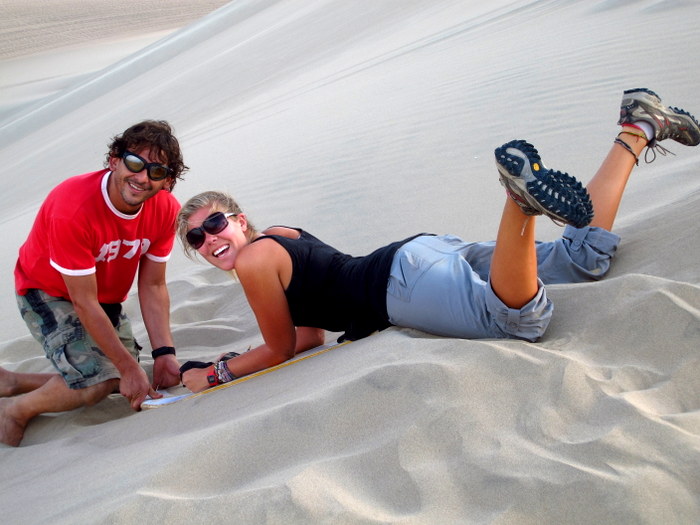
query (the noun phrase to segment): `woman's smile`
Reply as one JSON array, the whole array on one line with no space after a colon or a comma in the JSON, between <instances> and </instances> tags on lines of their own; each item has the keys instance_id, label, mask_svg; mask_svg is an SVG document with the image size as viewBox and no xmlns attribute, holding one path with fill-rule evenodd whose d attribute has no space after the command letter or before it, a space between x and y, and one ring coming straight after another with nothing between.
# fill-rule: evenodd
<instances>
[{"instance_id":1,"label":"woman's smile","mask_svg":"<svg viewBox=\"0 0 700 525\"><path fill-rule=\"evenodd\" d=\"M223 255L229 250L230 246L229 245L225 245L213 251L212 255L217 258L218 258Z\"/></svg>"}]
</instances>

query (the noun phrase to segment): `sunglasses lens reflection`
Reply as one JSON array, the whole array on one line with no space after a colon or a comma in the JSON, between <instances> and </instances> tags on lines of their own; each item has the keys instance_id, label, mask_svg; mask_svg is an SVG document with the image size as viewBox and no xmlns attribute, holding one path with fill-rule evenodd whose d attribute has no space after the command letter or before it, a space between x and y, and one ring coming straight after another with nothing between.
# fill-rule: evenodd
<instances>
[{"instance_id":1,"label":"sunglasses lens reflection","mask_svg":"<svg viewBox=\"0 0 700 525\"><path fill-rule=\"evenodd\" d=\"M213 235L221 232L226 227L228 223L228 219L224 214L220 212L216 212L207 218L204 222L202 226L204 230L208 233Z\"/></svg>"},{"instance_id":2,"label":"sunglasses lens reflection","mask_svg":"<svg viewBox=\"0 0 700 525\"><path fill-rule=\"evenodd\" d=\"M164 179L168 174L168 170L166 167L158 165L151 165L148 169L148 175L151 180L158 181Z\"/></svg>"},{"instance_id":3,"label":"sunglasses lens reflection","mask_svg":"<svg viewBox=\"0 0 700 525\"><path fill-rule=\"evenodd\" d=\"M144 169L145 164L142 160L135 156L130 154L126 154L123 158L125 166L132 172L137 173Z\"/></svg>"}]
</instances>

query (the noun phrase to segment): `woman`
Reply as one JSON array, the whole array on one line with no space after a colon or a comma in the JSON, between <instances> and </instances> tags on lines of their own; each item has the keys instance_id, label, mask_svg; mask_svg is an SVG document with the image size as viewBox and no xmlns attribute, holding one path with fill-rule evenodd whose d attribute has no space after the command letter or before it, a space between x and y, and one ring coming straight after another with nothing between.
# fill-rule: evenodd
<instances>
[{"instance_id":1,"label":"woman","mask_svg":"<svg viewBox=\"0 0 700 525\"><path fill-rule=\"evenodd\" d=\"M624 92L619 123L622 127L604 163L585 189L571 176L544 167L536 149L525 141L511 141L495 150L500 179L508 195L495 243L466 243L453 236L420 235L385 246L362 258L342 254L301 229L277 225L259 233L230 196L217 192L206 192L189 199L178 216L178 232L189 256L195 251L214 266L226 271L235 270L260 327L264 343L250 351L216 363L189 363L183 366L183 384L195 392L280 363L324 342L324 330L346 332L342 338L355 340L392 325L415 328L439 335L463 338L518 338L534 341L543 335L552 315L552 303L547 299L543 283L576 282L599 279L606 274L620 238L611 232L627 180L643 149L662 148L656 143L669 138L688 146L700 144L700 128L694 117L680 109L663 106L659 97L648 89L633 89ZM550 243L536 243L532 215L544 215L567 226L561 239Z\"/></svg>"}]
</instances>

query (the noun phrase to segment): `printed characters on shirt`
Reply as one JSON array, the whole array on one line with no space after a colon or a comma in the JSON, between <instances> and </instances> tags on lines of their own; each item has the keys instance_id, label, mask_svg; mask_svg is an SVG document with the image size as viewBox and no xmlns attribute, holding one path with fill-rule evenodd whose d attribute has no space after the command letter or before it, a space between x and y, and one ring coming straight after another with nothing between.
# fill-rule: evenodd
<instances>
[{"instance_id":1,"label":"printed characters on shirt","mask_svg":"<svg viewBox=\"0 0 700 525\"><path fill-rule=\"evenodd\" d=\"M147 252L150 245L150 239L144 239L140 240L116 240L102 245L98 255L95 259L95 263L102 262L109 262L121 256L127 259L131 259Z\"/></svg>"}]
</instances>

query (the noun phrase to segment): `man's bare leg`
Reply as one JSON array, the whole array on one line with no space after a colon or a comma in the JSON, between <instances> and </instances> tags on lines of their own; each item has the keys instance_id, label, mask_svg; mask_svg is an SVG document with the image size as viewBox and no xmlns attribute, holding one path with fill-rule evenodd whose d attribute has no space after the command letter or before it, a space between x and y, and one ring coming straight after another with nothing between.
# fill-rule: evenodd
<instances>
[{"instance_id":1,"label":"man's bare leg","mask_svg":"<svg viewBox=\"0 0 700 525\"><path fill-rule=\"evenodd\" d=\"M23 373L13 372L0 367L0 397L9 397L30 392L39 388L45 384L49 380L58 374L44 373Z\"/></svg>"},{"instance_id":2,"label":"man's bare leg","mask_svg":"<svg viewBox=\"0 0 700 525\"><path fill-rule=\"evenodd\" d=\"M30 392L20 396L8 399L0 399L0 442L13 446L20 446L26 428L31 419L42 413L62 412L85 406L93 405L118 389L119 381L114 379L80 390L71 390L60 376L54 375L40 387Z\"/></svg>"}]
</instances>

